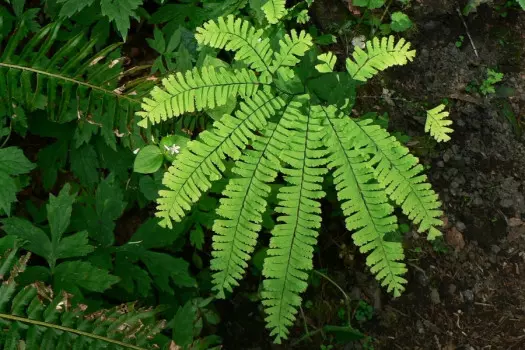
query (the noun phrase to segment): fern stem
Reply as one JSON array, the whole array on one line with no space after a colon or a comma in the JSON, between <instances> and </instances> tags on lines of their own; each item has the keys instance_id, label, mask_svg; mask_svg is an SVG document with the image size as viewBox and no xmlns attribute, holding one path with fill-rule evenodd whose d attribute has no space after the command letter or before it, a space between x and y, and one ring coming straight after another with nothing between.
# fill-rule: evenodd
<instances>
[{"instance_id":1,"label":"fern stem","mask_svg":"<svg viewBox=\"0 0 525 350\"><path fill-rule=\"evenodd\" d=\"M4 319L21 322L23 323L50 328L70 333L73 333L78 335L95 339L105 342L115 344L121 346L125 348L137 350L146 350L146 349L130 344L124 343L124 342L105 337L82 331L58 325L30 319L8 314L0 313L0 319Z\"/></svg>"},{"instance_id":2,"label":"fern stem","mask_svg":"<svg viewBox=\"0 0 525 350\"><path fill-rule=\"evenodd\" d=\"M110 94L119 99L127 100L133 103L140 104L140 101L132 98L126 95L116 93L112 90L108 90L98 86L85 82L57 74L52 73L24 66L5 63L0 63L0 67L2 67L19 70L31 72L36 74L48 76L54 78L58 80L62 80L70 82L79 85L87 87L91 89L100 91L106 94Z\"/></svg>"}]
</instances>

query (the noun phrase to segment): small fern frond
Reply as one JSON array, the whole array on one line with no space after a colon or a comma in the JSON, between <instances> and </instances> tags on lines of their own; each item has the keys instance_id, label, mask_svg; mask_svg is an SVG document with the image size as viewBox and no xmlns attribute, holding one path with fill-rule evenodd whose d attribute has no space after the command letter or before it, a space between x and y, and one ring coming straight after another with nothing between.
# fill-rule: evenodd
<instances>
[{"instance_id":1,"label":"small fern frond","mask_svg":"<svg viewBox=\"0 0 525 350\"><path fill-rule=\"evenodd\" d=\"M286 0L266 0L266 3L262 6L262 10L264 11L266 18L270 24L274 24L278 23L280 19L284 17L287 13L286 4Z\"/></svg>"},{"instance_id":2,"label":"small fern frond","mask_svg":"<svg viewBox=\"0 0 525 350\"><path fill-rule=\"evenodd\" d=\"M213 258L211 262L211 269L217 271L213 276L214 290L216 290L219 298L224 298L225 290L231 292L241 279L257 241L258 233L261 228L262 217L267 205L266 200L270 192L270 187L267 183L272 183L280 170L279 156L285 147L289 134L288 130L284 128L283 123L293 117L292 111L296 111L301 108L301 104L296 98L287 102L276 116L280 118L278 124L269 123L263 135L258 136L252 146L253 150L247 150L237 162L231 171L239 176L230 180L223 194L227 198L222 198L217 213L225 219L216 219L212 230L216 233L213 237Z\"/></svg>"},{"instance_id":3,"label":"small fern frond","mask_svg":"<svg viewBox=\"0 0 525 350\"><path fill-rule=\"evenodd\" d=\"M337 59L335 55L331 52L327 52L327 53L322 54L317 57L319 61L323 62L321 63L316 65L315 67L318 72L323 73L328 73L333 72Z\"/></svg>"},{"instance_id":4,"label":"small fern frond","mask_svg":"<svg viewBox=\"0 0 525 350\"><path fill-rule=\"evenodd\" d=\"M272 64L271 71L273 72L277 71L280 67L285 66L293 67L300 61L297 57L302 57L313 45L312 37L303 30L298 34L296 30L291 30L291 34L286 34L283 39L279 41L280 49L279 51L275 53L275 57Z\"/></svg>"},{"instance_id":5,"label":"small fern frond","mask_svg":"<svg viewBox=\"0 0 525 350\"><path fill-rule=\"evenodd\" d=\"M71 295L64 292L55 296L53 290L39 282L34 283L18 290L16 278L24 270L29 259L30 253L16 260L17 248L10 251L5 252L0 270L4 272L2 276L3 282L0 287L0 326L2 330L0 336L0 349L68 349L77 350L100 349L112 349L116 350L131 349L140 350L158 347L151 339L164 327L164 323L154 320L158 310L136 308L132 303L122 305L110 310L101 310L91 313L85 312L87 305L71 305ZM10 271L8 279L4 279L6 271Z\"/></svg>"},{"instance_id":6,"label":"small fern frond","mask_svg":"<svg viewBox=\"0 0 525 350\"><path fill-rule=\"evenodd\" d=\"M346 63L346 68L351 77L356 80L365 82L377 73L395 65L405 65L415 57L415 50L410 50L410 44L401 38L396 45L394 35L388 38L384 37L380 39L376 37L371 40L366 42L366 49L364 50L356 46L351 58L347 58Z\"/></svg>"},{"instance_id":7,"label":"small fern frond","mask_svg":"<svg viewBox=\"0 0 525 350\"><path fill-rule=\"evenodd\" d=\"M264 278L262 295L265 308L267 327L272 330L270 336L275 336L275 342L280 343L282 339L287 339L289 328L293 323L298 309L302 300L299 294L306 290L307 286L308 273L313 267L313 255L314 247L317 243L318 230L321 224L321 208L319 200L325 195L322 189L323 176L327 171L325 164L326 151L322 148L323 128L321 124L321 119L311 110L304 115L299 115L299 119L289 122L288 128L294 131L288 141L289 149L281 153L281 159L289 166L282 169L287 184L279 190L278 196L279 204L275 211L281 214L277 219L278 223L273 230L267 257L264 262L263 272Z\"/></svg>"},{"instance_id":8,"label":"small fern frond","mask_svg":"<svg viewBox=\"0 0 525 350\"><path fill-rule=\"evenodd\" d=\"M446 105L441 104L433 109L427 111L427 115L425 127L425 132L429 132L432 137L438 142L445 142L450 140L450 136L448 134L452 133L454 130L448 127L452 124L451 120L446 118L449 116L449 112L444 111Z\"/></svg>"},{"instance_id":9,"label":"small fern frond","mask_svg":"<svg viewBox=\"0 0 525 350\"><path fill-rule=\"evenodd\" d=\"M0 55L0 115L14 116L18 106L26 110L46 109L48 117L53 121L66 122L73 120L85 121L101 127L101 134L109 144L114 146L116 142L115 133L127 135L129 130L133 128L132 122L134 114L140 107L140 101L153 85L153 81L137 80L118 86L120 79L130 75L141 68L122 72L123 59L119 53L120 44L111 45L93 55L93 50L97 42L97 38L86 42L84 33L80 33L67 41L57 44L61 23L52 23L37 32L29 41L25 37L26 31L18 30L11 36Z\"/></svg>"},{"instance_id":10,"label":"small fern frond","mask_svg":"<svg viewBox=\"0 0 525 350\"><path fill-rule=\"evenodd\" d=\"M207 22L201 27L197 27L197 32L195 36L199 44L206 45L215 48L224 49L230 51L236 51L235 60L244 62L257 71L261 72L270 70L273 54L268 36L263 35L263 29L255 29L249 22L230 15L226 17L221 17L216 20L211 20Z\"/></svg>"},{"instance_id":11,"label":"small fern frond","mask_svg":"<svg viewBox=\"0 0 525 350\"><path fill-rule=\"evenodd\" d=\"M428 239L432 240L441 235L437 227L442 225L441 217L442 212L439 208L441 204L437 195L427 181L426 175L422 174L424 169L416 157L409 153L409 149L399 143L397 139L379 126L372 123L370 119L357 120L349 119L350 125L348 131L354 139L355 147L364 149L364 153L372 156L371 162L375 168L375 177L393 201L402 208L404 214L417 225L419 225L419 232L428 231Z\"/></svg>"},{"instance_id":12,"label":"small fern frond","mask_svg":"<svg viewBox=\"0 0 525 350\"><path fill-rule=\"evenodd\" d=\"M269 118L284 104L280 97L274 96L261 90L241 104L234 116L226 115L219 121L215 122L213 130L201 132L198 140L190 141L186 149L179 154L172 165L164 176L163 183L168 189L159 191L159 196L156 216L162 218L161 225L172 228L172 220L179 221L185 216L185 212L191 209L191 205L199 199L202 193L207 191L211 186L211 182L220 179L225 169L224 159L228 156L234 159L240 159L241 152L249 142L255 138L255 132L264 128Z\"/></svg>"},{"instance_id":13,"label":"small fern frond","mask_svg":"<svg viewBox=\"0 0 525 350\"><path fill-rule=\"evenodd\" d=\"M336 107L331 106L321 109L325 116L324 123L327 130L324 141L330 153L328 167L334 170L334 183L343 212L346 217L346 226L349 231L355 231L351 237L362 253L370 253L366 262L382 286L386 286L388 292L392 292L394 296L399 296L404 289L403 284L407 282L402 276L407 270L403 262L404 256L402 244L385 240L385 235L396 230L397 226L397 219L393 214L394 208L389 204L387 196L383 188L374 179L374 170L366 158L362 157L363 150L355 148L349 130L349 119L337 113Z\"/></svg>"},{"instance_id":14,"label":"small fern frond","mask_svg":"<svg viewBox=\"0 0 525 350\"><path fill-rule=\"evenodd\" d=\"M156 87L151 91L151 98L144 98L142 105L143 111L136 113L144 119L138 124L146 128L148 121L154 124L176 117L188 112L201 111L206 108L213 108L224 105L229 99L239 94L246 98L255 94L261 86L269 84L268 75L261 75L257 77L253 71L246 69L230 70L225 68L205 67L191 69L184 74L180 72L162 80L164 88Z\"/></svg>"}]
</instances>

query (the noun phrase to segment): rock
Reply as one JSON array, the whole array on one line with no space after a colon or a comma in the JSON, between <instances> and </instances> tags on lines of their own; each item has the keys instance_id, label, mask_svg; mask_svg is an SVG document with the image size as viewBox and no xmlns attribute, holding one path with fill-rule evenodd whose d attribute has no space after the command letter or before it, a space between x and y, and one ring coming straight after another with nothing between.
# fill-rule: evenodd
<instances>
[{"instance_id":1,"label":"rock","mask_svg":"<svg viewBox=\"0 0 525 350\"><path fill-rule=\"evenodd\" d=\"M455 226L459 231L464 232L466 230L466 226L463 222L459 221L458 221Z\"/></svg>"},{"instance_id":2,"label":"rock","mask_svg":"<svg viewBox=\"0 0 525 350\"><path fill-rule=\"evenodd\" d=\"M455 294L455 293L457 289L456 285L454 284L450 284L448 288L448 290L451 295Z\"/></svg>"},{"instance_id":3,"label":"rock","mask_svg":"<svg viewBox=\"0 0 525 350\"><path fill-rule=\"evenodd\" d=\"M491 247L491 251L495 254L498 254L501 250L501 248L500 247L496 245L492 245Z\"/></svg>"},{"instance_id":4,"label":"rock","mask_svg":"<svg viewBox=\"0 0 525 350\"><path fill-rule=\"evenodd\" d=\"M435 304L439 304L440 302L440 296L438 290L434 288L431 288L430 291L430 298L432 303Z\"/></svg>"},{"instance_id":5,"label":"rock","mask_svg":"<svg viewBox=\"0 0 525 350\"><path fill-rule=\"evenodd\" d=\"M507 199L502 199L499 204L503 208L511 208L513 206L514 202L512 199L506 198Z\"/></svg>"},{"instance_id":6,"label":"rock","mask_svg":"<svg viewBox=\"0 0 525 350\"><path fill-rule=\"evenodd\" d=\"M466 301L471 302L474 300L474 295L473 291L468 289L462 292L463 296L464 297Z\"/></svg>"},{"instance_id":7,"label":"rock","mask_svg":"<svg viewBox=\"0 0 525 350\"><path fill-rule=\"evenodd\" d=\"M437 164L438 167L443 168L444 166L444 162L442 161L438 161Z\"/></svg>"}]
</instances>

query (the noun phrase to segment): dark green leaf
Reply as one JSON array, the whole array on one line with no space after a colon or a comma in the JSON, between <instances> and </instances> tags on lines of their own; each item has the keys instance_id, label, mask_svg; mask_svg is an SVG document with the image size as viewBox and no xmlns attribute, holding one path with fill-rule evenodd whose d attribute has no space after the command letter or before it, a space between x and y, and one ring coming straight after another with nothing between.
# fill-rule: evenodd
<instances>
[{"instance_id":1,"label":"dark green leaf","mask_svg":"<svg viewBox=\"0 0 525 350\"><path fill-rule=\"evenodd\" d=\"M82 261L63 262L56 267L54 277L54 286L56 290L71 290L72 288L79 287L89 291L98 292L102 292L110 287L119 281L118 277L111 275L108 271L94 267L91 263Z\"/></svg>"},{"instance_id":2,"label":"dark green leaf","mask_svg":"<svg viewBox=\"0 0 525 350\"><path fill-rule=\"evenodd\" d=\"M184 348L188 346L193 342L194 326L194 321L196 317L197 310L190 299L184 306L183 306L178 309L176 313L172 322L172 326L173 330L172 334L172 338L177 345Z\"/></svg>"},{"instance_id":3,"label":"dark green leaf","mask_svg":"<svg viewBox=\"0 0 525 350\"><path fill-rule=\"evenodd\" d=\"M1 221L3 225L2 229L9 235L14 235L25 241L24 248L44 258L48 259L52 252L52 248L51 243L46 233L28 221L17 217L13 217L4 219Z\"/></svg>"},{"instance_id":4,"label":"dark green leaf","mask_svg":"<svg viewBox=\"0 0 525 350\"><path fill-rule=\"evenodd\" d=\"M58 246L56 253L56 259L64 259L68 258L85 256L90 253L94 251L94 246L89 245L88 234L85 230L66 237L61 240Z\"/></svg>"},{"instance_id":5,"label":"dark green leaf","mask_svg":"<svg viewBox=\"0 0 525 350\"><path fill-rule=\"evenodd\" d=\"M47 204L47 216L51 234L51 239L55 250L62 236L62 235L67 229L69 225L72 211L72 207L76 197L76 194L70 195L71 187L69 184L65 184L57 197L50 194L49 199L49 204Z\"/></svg>"},{"instance_id":6,"label":"dark green leaf","mask_svg":"<svg viewBox=\"0 0 525 350\"><path fill-rule=\"evenodd\" d=\"M14 176L27 173L34 169L35 165L28 160L21 149L16 147L9 147L5 148L0 148L0 172L3 172L9 175L13 175Z\"/></svg>"},{"instance_id":7,"label":"dark green leaf","mask_svg":"<svg viewBox=\"0 0 525 350\"><path fill-rule=\"evenodd\" d=\"M18 189L14 180L7 174L1 171L0 172L0 210L3 210L9 217L11 210L11 204L16 202L16 193Z\"/></svg>"},{"instance_id":8,"label":"dark green leaf","mask_svg":"<svg viewBox=\"0 0 525 350\"><path fill-rule=\"evenodd\" d=\"M84 185L91 187L98 182L99 178L98 170L99 166L99 161L96 153L92 145L87 144L77 148L71 150L71 169L81 182Z\"/></svg>"},{"instance_id":9,"label":"dark green leaf","mask_svg":"<svg viewBox=\"0 0 525 350\"><path fill-rule=\"evenodd\" d=\"M134 165L134 172L148 174L156 172L162 165L164 160L163 153L160 148L154 145L148 145L140 150L135 160Z\"/></svg>"}]
</instances>

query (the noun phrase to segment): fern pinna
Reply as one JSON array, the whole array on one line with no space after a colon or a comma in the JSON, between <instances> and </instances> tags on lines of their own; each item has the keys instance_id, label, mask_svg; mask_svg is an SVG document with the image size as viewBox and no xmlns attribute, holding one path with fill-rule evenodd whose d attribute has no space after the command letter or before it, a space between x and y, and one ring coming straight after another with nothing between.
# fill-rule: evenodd
<instances>
[{"instance_id":1,"label":"fern pinna","mask_svg":"<svg viewBox=\"0 0 525 350\"><path fill-rule=\"evenodd\" d=\"M238 69L206 67L194 69L163 80L163 88L157 86L142 104L144 123L156 123L189 112L217 107L233 97L242 99L233 115L225 115L210 129L203 132L180 153L164 177L165 190L160 191L157 216L162 218L162 225L171 227L173 221L180 221L204 192L209 190L213 182L221 178L226 169L226 157L235 162L217 212L221 218L215 221L211 267L215 272L213 276L214 289L221 298L239 284L256 244L271 187L279 173L283 174L285 183L278 192L277 223L271 233L270 246L264 264L263 301L267 315L266 322L277 342L286 339L301 301L300 294L305 291L321 221L320 199L325 195L322 186L323 178L331 170L349 231L362 252L368 254L367 264L380 282L396 297L403 291L405 267L402 243L388 240L387 235L397 228L394 203L431 239L439 235L440 214L438 198L422 174L423 168L407 149L385 130L368 119L347 117L346 111L351 110L355 87L387 67L406 64L416 54L404 40L395 41L394 37L377 39L368 42L364 50L357 48L352 57L346 60L347 72L335 72L336 57L330 52L317 56L310 34L293 31L274 44L262 29L256 29L247 21L229 16L205 23L197 32L196 37L200 44L235 52Z\"/></svg>"}]
</instances>

